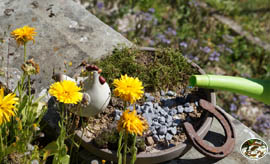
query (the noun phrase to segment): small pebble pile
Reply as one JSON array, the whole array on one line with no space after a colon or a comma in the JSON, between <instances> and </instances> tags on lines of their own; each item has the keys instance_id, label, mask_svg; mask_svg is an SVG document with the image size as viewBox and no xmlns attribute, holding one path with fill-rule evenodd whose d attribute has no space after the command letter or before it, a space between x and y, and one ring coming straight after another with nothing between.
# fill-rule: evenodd
<instances>
[{"instance_id":1,"label":"small pebble pile","mask_svg":"<svg viewBox=\"0 0 270 164\"><path fill-rule=\"evenodd\" d=\"M173 136L177 134L178 134L177 127L177 126L183 122L176 114L180 114L184 112L188 113L194 111L193 105L192 107L189 102L186 102L185 98L180 97L176 97L176 93L172 91L169 91L166 93L163 91L160 92L161 97L160 99L161 105L158 104L160 103L155 103L155 98L149 93L145 93L146 101L143 105L137 105L135 106L137 113L141 115L147 120L152 137L155 141L167 140L168 141L172 140ZM120 110L115 110L115 120L119 120L122 113L122 111ZM133 110L134 106L130 106L129 109ZM199 102L195 102L196 107L198 103Z\"/></svg>"}]
</instances>

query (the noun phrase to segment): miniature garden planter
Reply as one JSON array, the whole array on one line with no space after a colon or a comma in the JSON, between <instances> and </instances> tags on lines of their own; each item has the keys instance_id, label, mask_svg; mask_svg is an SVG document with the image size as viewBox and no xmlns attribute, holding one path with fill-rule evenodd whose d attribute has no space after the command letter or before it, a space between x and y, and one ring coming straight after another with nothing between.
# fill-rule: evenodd
<instances>
[{"instance_id":1,"label":"miniature garden planter","mask_svg":"<svg viewBox=\"0 0 270 164\"><path fill-rule=\"evenodd\" d=\"M226 135L229 135L228 139L227 147L227 151L219 150L215 151L215 147L208 147L202 143L201 138L204 138L208 132L211 126L213 119L213 115L209 113L217 113L215 109L216 99L214 91L210 89L205 89L199 88L198 92L202 93L207 101L200 101L201 105L207 107L205 108L210 108L209 112L204 112L204 114L200 117L200 121L198 121L198 127L194 130L191 124L185 123L184 126L187 132L191 132L186 136L190 139L187 139L183 142L177 145L165 149L158 152L141 152L137 154L136 163L144 164L154 163L158 163L171 160L180 156L184 154L189 151L192 145L204 155L216 158L220 158L224 157L229 154L234 146L234 131L232 126L230 122L223 113L219 111L217 115L223 118L218 119L221 123L225 130ZM112 151L108 149L101 149L95 146L88 137L84 136L82 130L76 130L76 139L81 141L81 146L96 156L106 160L111 161L117 162L117 158L116 151ZM197 69L200 74L206 74L199 66L192 62L189 63L196 69ZM190 134L195 132L197 134ZM228 147L228 144L232 145ZM224 123L226 125L224 128ZM208 102L212 102L208 104Z\"/></svg>"}]
</instances>

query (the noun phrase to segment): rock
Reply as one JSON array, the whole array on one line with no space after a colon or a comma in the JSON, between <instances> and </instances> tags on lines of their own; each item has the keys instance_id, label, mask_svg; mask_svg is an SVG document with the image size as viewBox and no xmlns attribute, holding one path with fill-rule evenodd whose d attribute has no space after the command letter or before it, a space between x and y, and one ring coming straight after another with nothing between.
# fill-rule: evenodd
<instances>
[{"instance_id":1,"label":"rock","mask_svg":"<svg viewBox=\"0 0 270 164\"><path fill-rule=\"evenodd\" d=\"M168 114L170 110L170 108L169 107L164 107L163 110L167 112Z\"/></svg>"},{"instance_id":2,"label":"rock","mask_svg":"<svg viewBox=\"0 0 270 164\"><path fill-rule=\"evenodd\" d=\"M153 140L155 141L159 141L159 136L157 135L153 135Z\"/></svg>"},{"instance_id":3,"label":"rock","mask_svg":"<svg viewBox=\"0 0 270 164\"><path fill-rule=\"evenodd\" d=\"M197 108L199 105L198 101L195 101L194 103Z\"/></svg>"},{"instance_id":4,"label":"rock","mask_svg":"<svg viewBox=\"0 0 270 164\"><path fill-rule=\"evenodd\" d=\"M174 120L173 121L173 126L178 126L181 122L181 120L180 119L176 119Z\"/></svg>"},{"instance_id":5,"label":"rock","mask_svg":"<svg viewBox=\"0 0 270 164\"><path fill-rule=\"evenodd\" d=\"M177 128L175 127L172 127L168 128L168 130L171 134L175 135L177 132Z\"/></svg>"},{"instance_id":6,"label":"rock","mask_svg":"<svg viewBox=\"0 0 270 164\"><path fill-rule=\"evenodd\" d=\"M149 126L151 126L152 122L152 114L146 113L144 113L143 116L147 121Z\"/></svg>"},{"instance_id":7,"label":"rock","mask_svg":"<svg viewBox=\"0 0 270 164\"><path fill-rule=\"evenodd\" d=\"M188 102L183 105L185 107L189 107L190 105L190 103Z\"/></svg>"},{"instance_id":8,"label":"rock","mask_svg":"<svg viewBox=\"0 0 270 164\"><path fill-rule=\"evenodd\" d=\"M161 117L160 116L159 121L160 124L165 123L165 117Z\"/></svg>"},{"instance_id":9,"label":"rock","mask_svg":"<svg viewBox=\"0 0 270 164\"><path fill-rule=\"evenodd\" d=\"M117 114L114 118L115 122L116 121L120 120L120 116L118 115Z\"/></svg>"},{"instance_id":10,"label":"rock","mask_svg":"<svg viewBox=\"0 0 270 164\"><path fill-rule=\"evenodd\" d=\"M155 143L153 138L150 136L146 138L146 144L149 146L155 145L153 144Z\"/></svg>"},{"instance_id":11,"label":"rock","mask_svg":"<svg viewBox=\"0 0 270 164\"><path fill-rule=\"evenodd\" d=\"M187 107L185 107L184 110L185 112L190 113L188 112L193 112L194 110L195 109L191 106Z\"/></svg>"},{"instance_id":12,"label":"rock","mask_svg":"<svg viewBox=\"0 0 270 164\"><path fill-rule=\"evenodd\" d=\"M65 69L64 59L73 63L66 73L72 76L78 71L80 71L81 67L77 67L83 60L96 59L109 55L119 44L131 47L132 43L125 38L120 34L104 23L97 18L79 4L71 0L67 1L62 1L48 0L44 1L36 0L18 0L14 1L6 0L0 0L0 15L1 19L0 24L0 33L2 38L7 39L1 34L9 33L16 28L22 27L24 25L28 25L35 28L38 34L35 36L36 44L27 44L27 57L34 58L35 62L39 64L40 68L40 74L31 77L31 80L36 82L31 86L36 89L36 97L40 93L42 89L47 88L53 83L52 76L52 71L54 67L55 72L63 72ZM17 46L16 41L10 38L10 41L1 44L0 53L3 58L0 65L7 62L9 59L9 66L13 66L20 71L23 58L22 57L22 49ZM7 50L7 46L9 46L10 53L15 55L6 58ZM5 10L7 9L12 10L11 15L7 17ZM37 7L34 7L33 2L38 2ZM82 38L90 38L88 39L84 39L84 42L80 42ZM14 85L18 84L14 80ZM12 87L11 83L8 87Z\"/></svg>"},{"instance_id":13,"label":"rock","mask_svg":"<svg viewBox=\"0 0 270 164\"><path fill-rule=\"evenodd\" d=\"M165 135L159 135L159 139L164 139L165 137Z\"/></svg>"},{"instance_id":14,"label":"rock","mask_svg":"<svg viewBox=\"0 0 270 164\"><path fill-rule=\"evenodd\" d=\"M161 96L165 96L165 92L162 90L161 89L160 94Z\"/></svg>"},{"instance_id":15,"label":"rock","mask_svg":"<svg viewBox=\"0 0 270 164\"><path fill-rule=\"evenodd\" d=\"M177 112L178 114L183 113L184 109L182 105L178 105L177 108Z\"/></svg>"},{"instance_id":16,"label":"rock","mask_svg":"<svg viewBox=\"0 0 270 164\"><path fill-rule=\"evenodd\" d=\"M169 114L164 110L162 108L159 112L161 116L165 116Z\"/></svg>"},{"instance_id":17,"label":"rock","mask_svg":"<svg viewBox=\"0 0 270 164\"><path fill-rule=\"evenodd\" d=\"M166 118L166 122L169 123L171 122L172 124L173 118L172 120L172 116L168 115Z\"/></svg>"},{"instance_id":18,"label":"rock","mask_svg":"<svg viewBox=\"0 0 270 164\"><path fill-rule=\"evenodd\" d=\"M176 96L177 94L176 93L172 91L168 91L167 94L169 96Z\"/></svg>"},{"instance_id":19,"label":"rock","mask_svg":"<svg viewBox=\"0 0 270 164\"><path fill-rule=\"evenodd\" d=\"M169 133L167 133L166 136L166 140L169 141L172 139L173 135L172 135Z\"/></svg>"},{"instance_id":20,"label":"rock","mask_svg":"<svg viewBox=\"0 0 270 164\"><path fill-rule=\"evenodd\" d=\"M173 116L177 114L177 110L174 108L170 110L169 113L172 117Z\"/></svg>"},{"instance_id":21,"label":"rock","mask_svg":"<svg viewBox=\"0 0 270 164\"><path fill-rule=\"evenodd\" d=\"M115 117L116 115L121 116L122 115L122 111L117 109L115 109L114 113L115 111Z\"/></svg>"},{"instance_id":22,"label":"rock","mask_svg":"<svg viewBox=\"0 0 270 164\"><path fill-rule=\"evenodd\" d=\"M158 109L159 104L158 103L154 103L153 106L153 108Z\"/></svg>"},{"instance_id":23,"label":"rock","mask_svg":"<svg viewBox=\"0 0 270 164\"><path fill-rule=\"evenodd\" d=\"M185 102L186 101L184 97L176 97L176 99L175 99L178 105L179 104L184 104Z\"/></svg>"},{"instance_id":24,"label":"rock","mask_svg":"<svg viewBox=\"0 0 270 164\"><path fill-rule=\"evenodd\" d=\"M143 95L147 98L151 96L151 94L150 93L146 93Z\"/></svg>"},{"instance_id":25,"label":"rock","mask_svg":"<svg viewBox=\"0 0 270 164\"><path fill-rule=\"evenodd\" d=\"M153 103L151 102L145 102L144 104L144 108L146 106L150 106L148 107L153 108Z\"/></svg>"},{"instance_id":26,"label":"rock","mask_svg":"<svg viewBox=\"0 0 270 164\"><path fill-rule=\"evenodd\" d=\"M155 101L155 98L153 96L149 96L146 100L147 102L151 102Z\"/></svg>"},{"instance_id":27,"label":"rock","mask_svg":"<svg viewBox=\"0 0 270 164\"><path fill-rule=\"evenodd\" d=\"M175 103L176 103L174 99L167 99L163 101L162 100L162 105L165 107L169 107L169 108L175 105Z\"/></svg>"},{"instance_id":28,"label":"rock","mask_svg":"<svg viewBox=\"0 0 270 164\"><path fill-rule=\"evenodd\" d=\"M165 126L161 126L158 131L159 136L160 135L163 135L167 133L167 127Z\"/></svg>"}]
</instances>

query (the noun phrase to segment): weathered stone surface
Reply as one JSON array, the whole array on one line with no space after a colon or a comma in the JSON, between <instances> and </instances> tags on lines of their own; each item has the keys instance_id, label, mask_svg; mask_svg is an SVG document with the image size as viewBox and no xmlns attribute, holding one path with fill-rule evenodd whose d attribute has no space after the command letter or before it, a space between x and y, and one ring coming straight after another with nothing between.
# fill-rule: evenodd
<instances>
[{"instance_id":1,"label":"weathered stone surface","mask_svg":"<svg viewBox=\"0 0 270 164\"><path fill-rule=\"evenodd\" d=\"M146 140L146 144L149 146L154 145L155 142L154 141L152 137L147 137Z\"/></svg>"},{"instance_id":2,"label":"weathered stone surface","mask_svg":"<svg viewBox=\"0 0 270 164\"><path fill-rule=\"evenodd\" d=\"M93 59L97 59L105 55L109 55L112 50L119 44L123 44L131 46L131 42L126 39L107 25L102 22L86 10L80 5L70 0L16 0L0 0L0 38L4 39L4 44L0 44L0 53L4 60L5 61L0 63L0 67L6 67L8 58L7 56L8 52L13 54L9 56L9 67L14 67L20 70L20 67L23 61L23 47L18 47L13 39L9 39L10 32L19 27L26 25L36 28L37 35L35 38L35 45L30 42L27 45L27 56L34 59L40 66L41 71L39 75L33 77L35 80L34 86L37 90L37 93L43 89L48 87L53 81L51 78L53 73L53 68L57 72L63 72L65 68L64 61L73 63L72 66L67 69L67 74L73 76L76 71L80 71L76 67L84 60Z\"/></svg>"}]
</instances>

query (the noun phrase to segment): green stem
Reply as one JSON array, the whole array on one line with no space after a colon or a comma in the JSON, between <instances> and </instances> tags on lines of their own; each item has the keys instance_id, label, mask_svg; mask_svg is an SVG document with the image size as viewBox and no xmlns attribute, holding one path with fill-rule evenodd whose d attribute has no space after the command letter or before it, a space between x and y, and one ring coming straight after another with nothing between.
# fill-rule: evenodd
<instances>
[{"instance_id":1,"label":"green stem","mask_svg":"<svg viewBox=\"0 0 270 164\"><path fill-rule=\"evenodd\" d=\"M24 64L26 61L26 42L24 42Z\"/></svg>"},{"instance_id":2,"label":"green stem","mask_svg":"<svg viewBox=\"0 0 270 164\"><path fill-rule=\"evenodd\" d=\"M137 149L136 146L136 134L134 134L133 137L133 141L131 149L131 155L132 159L131 157L131 162L129 163L134 164L136 160Z\"/></svg>"},{"instance_id":3,"label":"green stem","mask_svg":"<svg viewBox=\"0 0 270 164\"><path fill-rule=\"evenodd\" d=\"M29 95L29 99L31 96L31 86L30 75L28 75L28 85Z\"/></svg>"},{"instance_id":4,"label":"green stem","mask_svg":"<svg viewBox=\"0 0 270 164\"><path fill-rule=\"evenodd\" d=\"M123 164L126 164L126 158L127 150L128 138L128 134L125 130L124 135L124 144L123 157Z\"/></svg>"}]
</instances>

